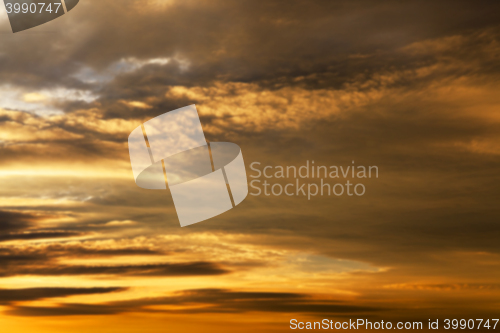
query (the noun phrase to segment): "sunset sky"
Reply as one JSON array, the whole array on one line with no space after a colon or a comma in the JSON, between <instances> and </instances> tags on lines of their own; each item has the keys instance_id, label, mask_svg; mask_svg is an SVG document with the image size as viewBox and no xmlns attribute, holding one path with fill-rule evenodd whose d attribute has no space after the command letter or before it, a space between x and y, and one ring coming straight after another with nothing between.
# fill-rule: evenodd
<instances>
[{"instance_id":1,"label":"sunset sky","mask_svg":"<svg viewBox=\"0 0 500 333\"><path fill-rule=\"evenodd\" d=\"M2 4L0 11L0 326L3 332L285 332L292 317L302 321L366 318L385 321L500 317L500 2L455 0L417 1L322 1L82 0L70 13L39 27L13 34ZM236 143L241 147L248 175L255 175L249 164L301 167L309 160L324 166L377 165L379 178L363 179L367 192L362 196L249 196L240 205L224 214L181 229L170 192L140 189L134 182L126 139L132 130L153 117L195 103L208 141Z\"/></svg>"}]
</instances>

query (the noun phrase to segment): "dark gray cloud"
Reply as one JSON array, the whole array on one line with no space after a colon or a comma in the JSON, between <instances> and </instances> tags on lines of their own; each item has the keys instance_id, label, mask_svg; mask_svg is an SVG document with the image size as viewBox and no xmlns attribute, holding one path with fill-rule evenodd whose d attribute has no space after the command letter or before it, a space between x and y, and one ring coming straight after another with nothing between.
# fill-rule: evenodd
<instances>
[{"instance_id":1,"label":"dark gray cloud","mask_svg":"<svg viewBox=\"0 0 500 333\"><path fill-rule=\"evenodd\" d=\"M17 231L27 227L28 226L38 219L36 215L28 213L11 211L6 211L2 210L0 213L0 232L4 233L13 231Z\"/></svg>"},{"instance_id":2,"label":"dark gray cloud","mask_svg":"<svg viewBox=\"0 0 500 333\"><path fill-rule=\"evenodd\" d=\"M62 254L66 256L85 257L104 257L113 256L154 255L166 255L163 252L147 248L121 248L111 249L91 248L79 246L72 246L70 247L60 247ZM54 253L58 253L58 248L57 250L58 245L48 247L48 250Z\"/></svg>"},{"instance_id":3,"label":"dark gray cloud","mask_svg":"<svg viewBox=\"0 0 500 333\"><path fill-rule=\"evenodd\" d=\"M32 229L37 226L37 222L45 218L50 217L50 214L45 213L41 214L30 212L0 210L0 242L16 240L32 240L41 239L60 238L80 236L82 233L72 231L56 230L38 228L36 231Z\"/></svg>"},{"instance_id":4,"label":"dark gray cloud","mask_svg":"<svg viewBox=\"0 0 500 333\"><path fill-rule=\"evenodd\" d=\"M0 304L9 304L14 302L31 301L49 298L55 298L72 296L77 295L87 295L100 294L123 291L128 288L112 287L96 287L94 288L36 288L14 289L0 289Z\"/></svg>"},{"instance_id":5,"label":"dark gray cloud","mask_svg":"<svg viewBox=\"0 0 500 333\"><path fill-rule=\"evenodd\" d=\"M171 263L159 264L139 265L87 266L52 264L49 263L44 265L36 264L22 266L10 267L7 269L0 270L0 276L36 275L41 276L56 276L79 275L98 275L157 276L173 277L190 276L205 276L229 274L229 271L214 263L206 262L193 262L191 263ZM16 256L13 261L19 262Z\"/></svg>"},{"instance_id":6,"label":"dark gray cloud","mask_svg":"<svg viewBox=\"0 0 500 333\"><path fill-rule=\"evenodd\" d=\"M74 232L68 231L39 231L35 232L15 233L0 235L0 242L4 241L19 240L34 240L38 239L57 238L61 238L81 236L82 234Z\"/></svg>"},{"instance_id":7,"label":"dark gray cloud","mask_svg":"<svg viewBox=\"0 0 500 333\"><path fill-rule=\"evenodd\" d=\"M222 1L206 2L185 1L155 8L136 10L136 2L130 0L117 3L105 3L98 1L88 1L64 17L43 27L54 32L48 35L55 43L47 43L34 33L3 35L1 73L2 81L34 88L59 85L77 88L96 86L79 82L72 75L85 66L101 71L120 59L134 57L138 59L161 57L183 58L190 61L190 69L181 73L173 64L160 69L157 65L145 66L140 74L122 82L128 89L120 91L105 88L106 99L154 92L154 86L179 84L188 85L205 85L215 80L254 82L328 72L334 73L342 82L371 68L387 67L403 63L393 51L398 48L423 39L441 37L489 28L497 24L499 4L494 1L471 2L467 1L391 1L379 2L321 1L312 3L304 1L274 1L258 4L252 1L240 1L232 3ZM387 55L381 60L362 61L347 57L353 54L372 54L378 52ZM67 46L62 51L57 47L61 43ZM76 30L79 38L70 34Z\"/></svg>"},{"instance_id":8,"label":"dark gray cloud","mask_svg":"<svg viewBox=\"0 0 500 333\"><path fill-rule=\"evenodd\" d=\"M165 252L145 247L119 247L105 248L85 246L85 245L77 242L73 244L52 242L47 245L35 247L13 248L7 246L3 247L0 247L0 254L4 256L5 259L19 257L50 258L52 259L57 258L88 257L111 257L115 256L152 255L156 256L163 255L168 255Z\"/></svg>"},{"instance_id":9,"label":"dark gray cloud","mask_svg":"<svg viewBox=\"0 0 500 333\"><path fill-rule=\"evenodd\" d=\"M376 308L364 306L353 306L340 301L317 298L313 299L314 295L295 293L263 292L245 292L220 289L203 289L199 290L191 290L180 292L173 296L169 297L150 298L91 305L87 304L61 304L57 307L46 307L16 306L8 310L8 314L23 316L52 316L77 315L114 314L133 311L197 314L206 313L241 313L258 311L263 312L341 315L354 314L368 315L381 310ZM182 310L152 310L145 308L152 305L192 306Z\"/></svg>"},{"instance_id":10,"label":"dark gray cloud","mask_svg":"<svg viewBox=\"0 0 500 333\"><path fill-rule=\"evenodd\" d=\"M106 265L66 265L59 263L61 259L105 258L125 256L163 256L172 255L162 250L146 247L134 246L121 246L117 244L106 247L98 246L99 242L74 242L68 243L51 242L46 245L40 244L13 247L9 246L0 247L0 261L1 265L0 276L6 277L26 275L49 276L76 276L99 275L134 276L163 276L167 277L223 275L232 272L218 263L201 261L197 262L166 263L126 265L122 264Z\"/></svg>"}]
</instances>

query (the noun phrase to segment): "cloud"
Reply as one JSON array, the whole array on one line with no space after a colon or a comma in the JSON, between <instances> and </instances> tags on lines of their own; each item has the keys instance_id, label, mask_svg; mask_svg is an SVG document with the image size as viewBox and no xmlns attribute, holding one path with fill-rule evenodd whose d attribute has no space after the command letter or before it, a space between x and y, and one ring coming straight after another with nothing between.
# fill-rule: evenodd
<instances>
[{"instance_id":1,"label":"cloud","mask_svg":"<svg viewBox=\"0 0 500 333\"><path fill-rule=\"evenodd\" d=\"M83 233L71 231L43 229L41 228L34 230L33 229L39 223L45 220L55 217L55 215L47 212L26 212L9 210L0 210L0 242L19 240L32 240L41 239L62 238L79 236Z\"/></svg>"},{"instance_id":2,"label":"cloud","mask_svg":"<svg viewBox=\"0 0 500 333\"><path fill-rule=\"evenodd\" d=\"M128 312L155 312L192 314L213 313L273 312L282 313L323 314L335 315L358 314L369 314L381 310L376 308L350 305L330 299L313 298L313 295L294 293L264 292L253 292L235 291L220 289L202 289L200 290L187 290L170 297L161 297L114 302L105 304L61 304L57 307L25 306L17 306L7 310L8 314L23 316L51 316L74 315L113 314ZM150 306L157 306L159 305L172 306L172 309L154 310L146 308ZM181 305L185 309L175 310Z\"/></svg>"},{"instance_id":3,"label":"cloud","mask_svg":"<svg viewBox=\"0 0 500 333\"><path fill-rule=\"evenodd\" d=\"M68 231L48 231L46 232L42 231L33 232L13 233L8 234L0 235L0 242L4 241L19 240L32 240L39 239L58 238L62 238L73 237L83 235L80 233Z\"/></svg>"},{"instance_id":4,"label":"cloud","mask_svg":"<svg viewBox=\"0 0 500 333\"><path fill-rule=\"evenodd\" d=\"M450 291L473 290L483 290L487 291L500 289L500 284L482 284L474 283L470 284L466 283L454 283L456 284L448 283L443 284L401 284L389 285L385 287L389 289L414 290L441 291Z\"/></svg>"},{"instance_id":5,"label":"cloud","mask_svg":"<svg viewBox=\"0 0 500 333\"><path fill-rule=\"evenodd\" d=\"M94 275L141 276L161 276L170 277L193 276L204 276L229 274L229 271L216 264L208 262L193 262L191 263L170 263L158 264L136 265L91 266L65 265L58 264L52 265L38 265L11 267L8 269L0 270L0 276L6 277L11 276L29 275L48 276Z\"/></svg>"},{"instance_id":6,"label":"cloud","mask_svg":"<svg viewBox=\"0 0 500 333\"><path fill-rule=\"evenodd\" d=\"M228 274L232 272L218 263L206 261L190 261L182 262L182 259L175 257L177 262L170 263L158 262L158 260L164 261L164 256L174 256L163 248L159 248L158 245L144 244L131 245L129 240L75 240L62 243L50 242L28 244L17 243L0 247L0 261L2 265L0 275L4 277L28 275L45 276L87 276L91 275L163 277L200 276L214 276ZM156 263L146 264L130 264L130 259L126 260L127 264L114 263L108 259L107 263L79 265L72 265L62 264L66 260L85 259L89 260L96 259L125 257L138 256L151 259L157 256Z\"/></svg>"},{"instance_id":7,"label":"cloud","mask_svg":"<svg viewBox=\"0 0 500 333\"><path fill-rule=\"evenodd\" d=\"M79 295L87 295L100 294L123 291L128 288L114 287L96 287L94 288L36 288L14 289L0 289L0 304L10 304L15 302L40 300L41 299L65 297Z\"/></svg>"},{"instance_id":8,"label":"cloud","mask_svg":"<svg viewBox=\"0 0 500 333\"><path fill-rule=\"evenodd\" d=\"M64 19L49 23L60 33L51 35L52 42L42 48L44 43L31 34L24 34L21 41L9 35L3 37L1 71L2 81L29 89L44 87L66 87L74 89L87 89L120 75L142 70L161 71L170 65L169 59L181 59L191 64L184 74L171 77L157 77L155 81L179 85L189 82L201 85L217 80L244 82L303 76L314 72L319 73L332 69L343 82L347 77L392 61L392 55L383 61L360 62L351 56L388 52L421 40L459 34L467 31L486 29L495 25L498 5L491 1L478 6L465 1L447 1L422 3L417 1L376 3L365 1L358 7L347 1L333 3L322 1L312 5L301 2L286 5L280 0L257 5L249 0L231 4L221 1L208 2L198 1L171 2L168 6L147 6L132 0L124 0L118 5L91 1ZM149 89L141 86L128 91ZM202 21L198 18L200 12L204 12ZM37 64L31 61L32 57L38 59ZM453 14L448 10L451 5L454 9Z\"/></svg>"},{"instance_id":9,"label":"cloud","mask_svg":"<svg viewBox=\"0 0 500 333\"><path fill-rule=\"evenodd\" d=\"M25 212L13 211L8 211L0 210L0 229L3 233L7 232L16 231L25 228L31 224L39 218L34 214Z\"/></svg>"}]
</instances>

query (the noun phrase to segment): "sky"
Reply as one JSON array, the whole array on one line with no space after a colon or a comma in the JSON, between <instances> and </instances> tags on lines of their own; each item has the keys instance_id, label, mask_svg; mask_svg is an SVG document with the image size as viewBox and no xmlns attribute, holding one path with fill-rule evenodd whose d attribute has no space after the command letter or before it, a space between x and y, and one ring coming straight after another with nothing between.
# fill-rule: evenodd
<instances>
[{"instance_id":1,"label":"sky","mask_svg":"<svg viewBox=\"0 0 500 333\"><path fill-rule=\"evenodd\" d=\"M70 13L39 27L13 34L3 7L0 13L0 324L5 332L179 332L281 332L290 330L290 318L303 321L363 319L391 321L424 321L451 318L498 318L500 287L500 173L500 3L496 1L322 1L82 0ZM308 162L328 166L378 166L378 177L349 180L366 186L364 196L249 196L239 206L217 217L181 229L169 190L152 192L135 186L126 142L131 131L153 117L195 103L206 137L209 142L232 142L240 145L250 182L257 173L249 166L303 166ZM270 183L294 183L296 179L270 179Z\"/></svg>"}]
</instances>

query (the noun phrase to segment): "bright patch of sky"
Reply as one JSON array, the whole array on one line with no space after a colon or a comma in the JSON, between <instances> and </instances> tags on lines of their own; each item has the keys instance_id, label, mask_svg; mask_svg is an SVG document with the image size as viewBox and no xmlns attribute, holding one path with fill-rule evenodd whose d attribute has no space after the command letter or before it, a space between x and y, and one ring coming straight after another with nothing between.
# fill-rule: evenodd
<instances>
[{"instance_id":1,"label":"bright patch of sky","mask_svg":"<svg viewBox=\"0 0 500 333\"><path fill-rule=\"evenodd\" d=\"M142 68L148 65L153 65L164 66L170 62L170 58L154 58L146 60L140 60L133 57L125 58L113 63L104 70L99 72L90 67L86 66L82 68L75 74L72 76L83 82L89 84L103 84L112 81L116 76L133 72Z\"/></svg>"},{"instance_id":2,"label":"bright patch of sky","mask_svg":"<svg viewBox=\"0 0 500 333\"><path fill-rule=\"evenodd\" d=\"M0 108L10 110L28 112L42 116L46 116L65 113L62 110L53 105L58 102L73 101L79 101L89 103L94 101L100 96L88 90L69 89L62 87L48 89L44 89L36 91L27 91L19 87L14 87L10 85L2 85L0 88Z\"/></svg>"}]
</instances>

